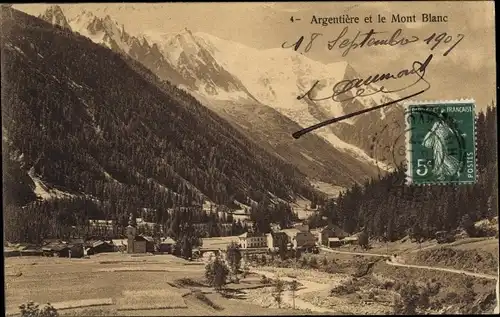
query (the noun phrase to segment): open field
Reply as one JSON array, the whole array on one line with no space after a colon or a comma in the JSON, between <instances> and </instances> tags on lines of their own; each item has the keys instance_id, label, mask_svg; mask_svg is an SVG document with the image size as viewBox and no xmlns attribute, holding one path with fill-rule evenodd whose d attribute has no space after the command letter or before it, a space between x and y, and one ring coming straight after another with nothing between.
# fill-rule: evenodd
<instances>
[{"instance_id":1,"label":"open field","mask_svg":"<svg viewBox=\"0 0 500 317\"><path fill-rule=\"evenodd\" d=\"M215 248L219 248L223 250L227 249L226 248L232 241L239 242L239 238L236 236L228 236L226 237L219 237L207 238L203 238L203 244L202 248L206 248L208 249Z\"/></svg>"},{"instance_id":2,"label":"open field","mask_svg":"<svg viewBox=\"0 0 500 317\"><path fill-rule=\"evenodd\" d=\"M499 256L499 240L494 238L484 239L480 240L467 241L466 243L455 243L451 245L453 248L463 250L480 250L492 254L497 260Z\"/></svg>"},{"instance_id":3,"label":"open field","mask_svg":"<svg viewBox=\"0 0 500 317\"><path fill-rule=\"evenodd\" d=\"M220 295L204 284L204 264L199 262L191 262L169 255L130 255L118 253L99 254L87 259L51 258L30 256L5 258L6 308L9 315L18 312L18 306L30 300L43 304L49 302L55 306L62 315L74 316L83 315L103 316L126 315L130 316L221 315L267 315L324 313L347 314L362 313L371 314L385 314L391 312L398 285L413 281L424 285L430 281L441 284L440 292L431 299L439 305L449 305L449 313L457 312L467 293L466 276L454 273L392 266L385 263L385 254L397 254L403 263L452 268L467 270L472 263L480 274L498 264L498 239L476 239L462 239L449 244L428 243L420 245L408 241L376 245L367 252L356 246L345 246L334 250L342 253L323 251L316 255L306 254L306 258L316 257L320 267L324 257L328 259L331 270L327 273L317 269L301 268L300 260L292 267L256 267L251 269L258 274L251 274L237 284L228 284L230 297ZM295 279L302 285L296 297L296 303L301 309L292 310L290 291L285 292L282 308L278 309L271 295L272 287L261 283L262 271L272 277L278 274L283 279ZM475 302L468 305L481 312L489 312L496 281L480 278L472 278ZM204 238L204 248L224 248L237 237ZM457 257L452 259L435 257L428 258L426 254L447 254L452 250L464 258ZM366 267L368 263L375 263L370 268L359 275L360 268ZM427 259L433 263L415 263ZM482 255L480 259L474 258L478 252Z\"/></svg>"},{"instance_id":4,"label":"open field","mask_svg":"<svg viewBox=\"0 0 500 317\"><path fill-rule=\"evenodd\" d=\"M191 294L191 287L177 283L181 278L203 281L204 266L168 255L133 257L126 254L113 253L111 254L100 254L89 259L77 259L42 257L13 257L5 259L5 282L6 310L8 315L19 313L18 306L30 300L43 304L49 302L59 309L61 314L122 315L152 316L157 315L265 315L298 314L299 310L264 308L251 303L247 300L225 298L206 287L199 287L206 293L206 297L221 309L216 309ZM254 282L250 287L257 287ZM237 285L241 289L245 285Z\"/></svg>"}]
</instances>

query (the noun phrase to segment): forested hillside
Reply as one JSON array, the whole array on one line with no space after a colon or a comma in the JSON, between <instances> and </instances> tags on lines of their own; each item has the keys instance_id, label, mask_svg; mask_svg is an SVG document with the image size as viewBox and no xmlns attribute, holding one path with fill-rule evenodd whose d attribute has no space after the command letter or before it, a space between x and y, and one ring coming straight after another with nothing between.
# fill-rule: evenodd
<instances>
[{"instance_id":1,"label":"forested hillside","mask_svg":"<svg viewBox=\"0 0 500 317\"><path fill-rule=\"evenodd\" d=\"M381 179L368 182L362 187L356 185L335 201L330 201L322 208L321 212L310 219L311 225L324 225L329 221L343 226L345 230L352 233L365 228L372 238L385 237L391 240L399 239L411 232L420 235L424 238L433 238L436 231L457 229L459 227L467 229L476 221L487 218L491 218L498 215L497 128L496 107L488 107L485 113L479 113L477 121L477 159L479 179L475 185L415 186L404 185L405 174L402 170L396 173L391 174ZM322 220L322 215L329 220Z\"/></svg>"},{"instance_id":2,"label":"forested hillside","mask_svg":"<svg viewBox=\"0 0 500 317\"><path fill-rule=\"evenodd\" d=\"M161 82L150 72L131 60L71 32L15 10L2 7L2 150L4 161L4 205L8 210L4 218L6 223L17 224L16 237L28 232L47 231L49 221L52 228L82 225L90 217L114 219L122 223L129 213L145 207L156 210L154 220L164 224L167 209L172 207L200 205L206 198L217 204L229 206L236 200L243 203L259 202L274 195L288 202L299 195L310 199L316 196L304 176L289 164L267 153L258 145L247 139L222 119L198 103L194 98L172 86ZM32 203L41 190L53 198L49 201ZM66 198L64 205L55 196Z\"/></svg>"}]
</instances>

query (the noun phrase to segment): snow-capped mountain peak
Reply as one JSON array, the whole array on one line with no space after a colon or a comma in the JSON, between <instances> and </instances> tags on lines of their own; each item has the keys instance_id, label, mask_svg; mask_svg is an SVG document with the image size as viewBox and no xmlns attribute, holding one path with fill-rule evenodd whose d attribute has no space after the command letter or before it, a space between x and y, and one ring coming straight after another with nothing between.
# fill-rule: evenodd
<instances>
[{"instance_id":1,"label":"snow-capped mountain peak","mask_svg":"<svg viewBox=\"0 0 500 317\"><path fill-rule=\"evenodd\" d=\"M324 100L313 102L316 109L328 117L340 116L362 108L367 108L379 103L382 96L366 97L357 97L342 103L342 99L349 99L353 95L348 93L337 101L328 98L332 93L332 88L340 81L360 78L352 66L345 61L335 62L327 64L314 60L291 49L273 48L260 50L204 33L199 32L194 35L195 39L212 54L217 61L231 73L236 75L255 98L261 102L278 110L303 126L307 126L318 122L311 115L307 115L311 102L305 99L297 100L297 96L305 93L318 82L311 93L311 97ZM375 91L376 86L366 88ZM299 115L303 118L299 119L295 115Z\"/></svg>"},{"instance_id":2,"label":"snow-capped mountain peak","mask_svg":"<svg viewBox=\"0 0 500 317\"><path fill-rule=\"evenodd\" d=\"M356 96L354 91L348 92L336 100L332 99L333 88L338 83L345 80L352 80L361 77L347 61L334 62L326 64L303 55L290 49L274 48L260 50L204 33L196 33L194 37L199 45L209 52L222 67L239 79L252 96L261 103L272 108L305 128L331 118L340 116L398 99L397 95L389 94L374 94L370 96ZM370 157L370 151L369 136L374 134L383 120L390 120L401 114L401 108L395 107L390 107L345 120L338 124L319 129L314 132L338 149L348 152L357 159L371 164L375 163ZM365 87L366 93L376 92L379 88L375 85ZM298 99L297 97L309 91L314 86L310 96L313 100L306 98Z\"/></svg>"},{"instance_id":3,"label":"snow-capped mountain peak","mask_svg":"<svg viewBox=\"0 0 500 317\"><path fill-rule=\"evenodd\" d=\"M191 58L197 55L201 49L199 45L193 35L191 31L186 28L183 31L173 36L166 42L164 46L167 53L167 58L172 64L176 65L179 63L179 59L182 53L186 54Z\"/></svg>"},{"instance_id":4,"label":"snow-capped mountain peak","mask_svg":"<svg viewBox=\"0 0 500 317\"><path fill-rule=\"evenodd\" d=\"M144 38L155 39L160 42L158 47L167 61L179 72L185 82L186 88L205 96L219 100L254 100L239 79L225 69L213 56L207 48L200 44L198 40L191 30L186 28L182 31L168 36L164 34L145 35Z\"/></svg>"},{"instance_id":5,"label":"snow-capped mountain peak","mask_svg":"<svg viewBox=\"0 0 500 317\"><path fill-rule=\"evenodd\" d=\"M108 15L102 18L90 12L83 11L69 22L72 28L93 41L130 56L145 65L159 76L178 85L223 111L229 111L235 105L262 105L270 107L283 116L303 127L314 125L321 121L371 107L389 101L394 97L380 94L366 97L354 96L353 92L345 94L346 100L334 100L330 98L334 85L341 81L360 78L352 66L344 61L325 64L289 49L276 48L258 49L201 32L194 33L186 28L180 32L169 34L152 30L136 35L127 34L124 26L117 23ZM328 142L334 147L350 154L360 161L373 163L367 152L370 148L364 139L373 133L375 123L390 117L391 109L382 110L346 120L341 123L318 130L314 133ZM314 86L314 90L309 96L323 100L298 99L297 96L304 94ZM365 88L375 91L377 86Z\"/></svg>"},{"instance_id":6,"label":"snow-capped mountain peak","mask_svg":"<svg viewBox=\"0 0 500 317\"><path fill-rule=\"evenodd\" d=\"M71 28L60 6L56 5L52 5L47 8L43 14L39 15L39 19L40 18L54 25L58 25L63 28L70 29L72 29Z\"/></svg>"}]
</instances>

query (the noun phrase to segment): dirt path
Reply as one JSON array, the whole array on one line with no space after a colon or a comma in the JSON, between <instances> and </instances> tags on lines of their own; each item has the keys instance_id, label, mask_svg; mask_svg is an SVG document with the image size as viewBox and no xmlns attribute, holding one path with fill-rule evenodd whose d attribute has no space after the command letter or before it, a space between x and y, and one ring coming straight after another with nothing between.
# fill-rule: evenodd
<instances>
[{"instance_id":1,"label":"dirt path","mask_svg":"<svg viewBox=\"0 0 500 317\"><path fill-rule=\"evenodd\" d=\"M420 248L408 251L410 252L408 253L416 253L424 250L428 250L437 249L445 247L453 247L470 244L490 240L493 238L470 238L466 240L458 240L450 243L440 244L434 244Z\"/></svg>"},{"instance_id":2,"label":"dirt path","mask_svg":"<svg viewBox=\"0 0 500 317\"><path fill-rule=\"evenodd\" d=\"M493 275L478 273L467 271L454 269L444 268L432 266L432 267L428 266L416 265L404 264L397 261L394 256L390 256L391 257L384 262L389 265L395 266L415 268L440 271L444 271L452 273L461 274L475 277L496 280L499 278ZM325 248L321 248L321 250L334 253L339 253L356 255L369 256L388 257L389 255L369 253L350 252L346 251L341 251L333 250Z\"/></svg>"},{"instance_id":3,"label":"dirt path","mask_svg":"<svg viewBox=\"0 0 500 317\"><path fill-rule=\"evenodd\" d=\"M385 257L389 257L389 255L383 254L379 254L363 252L356 252L342 251L334 250L322 247L320 249L323 251L334 253L345 254L355 255L368 256Z\"/></svg>"},{"instance_id":4,"label":"dirt path","mask_svg":"<svg viewBox=\"0 0 500 317\"><path fill-rule=\"evenodd\" d=\"M461 274L475 277L489 279L496 280L499 278L496 276L487 274L477 273L466 271L454 269L443 268L437 267L433 267L417 265L413 265L400 263L392 257L391 259L386 260L386 264L394 266L425 269L430 270L444 271L452 273Z\"/></svg>"},{"instance_id":5,"label":"dirt path","mask_svg":"<svg viewBox=\"0 0 500 317\"><path fill-rule=\"evenodd\" d=\"M280 276L280 279L284 281L291 281L295 280L303 285L296 291L295 298L295 308L303 310L310 310L314 312L331 313L336 313L335 311L322 307L317 306L310 303L299 298L299 296L310 292L318 292L323 291L330 288L330 284L322 284L300 279L295 279L284 276ZM291 307L293 307L293 301L292 292L289 290L285 290L283 298L284 302ZM260 270L256 270L251 267L251 272L261 275L264 275L269 278L275 278L276 274L272 272Z\"/></svg>"}]
</instances>

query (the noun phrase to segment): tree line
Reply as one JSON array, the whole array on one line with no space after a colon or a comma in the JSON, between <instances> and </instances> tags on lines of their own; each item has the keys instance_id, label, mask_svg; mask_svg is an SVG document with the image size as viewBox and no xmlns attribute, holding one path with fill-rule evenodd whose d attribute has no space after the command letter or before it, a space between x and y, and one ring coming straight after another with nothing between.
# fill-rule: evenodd
<instances>
[{"instance_id":1,"label":"tree line","mask_svg":"<svg viewBox=\"0 0 500 317\"><path fill-rule=\"evenodd\" d=\"M4 206L5 240L12 242L23 242L38 243L45 239L53 238L66 239L81 237L89 239L112 239L124 237L130 214L141 218L149 224L142 226L138 226L138 233L156 237L161 235L171 237L175 240L181 236L181 230L186 223L194 224L195 236L199 238L229 235L239 235L249 230L247 222L243 222L239 219L235 219L232 214L220 213L218 208L208 212L203 210L201 206L187 207L174 207L168 210L161 210L151 209L146 212L128 208L119 201L101 201L84 197L74 197L61 199L39 200L23 206L18 206L10 204ZM110 225L92 225L89 220L105 220ZM230 224L229 230L222 229L222 224ZM206 224L206 226L196 226L196 224ZM157 217L161 213L161 220ZM271 215L275 212L271 210Z\"/></svg>"},{"instance_id":2,"label":"tree line","mask_svg":"<svg viewBox=\"0 0 500 317\"><path fill-rule=\"evenodd\" d=\"M365 230L373 238L386 239L392 241L400 239L408 234L413 234L423 239L432 239L437 231L450 231L460 228L466 229L470 235L483 235L489 233L481 232L474 228L474 222L484 219L490 219L498 214L497 144L496 124L497 120L495 106L489 106L486 110L478 113L477 118L477 166L478 180L476 184L470 185L446 186L428 186L422 187L404 185L405 171L401 168L380 178L367 181L363 186L355 185L335 199L328 200L320 207L320 211L307 220L312 227L318 227L331 223L339 225L349 233Z\"/></svg>"}]
</instances>

